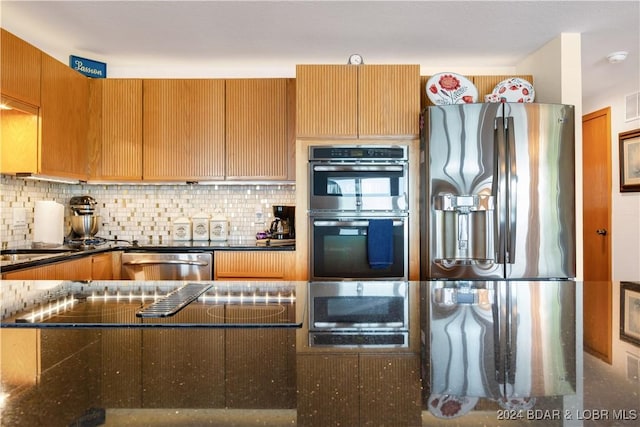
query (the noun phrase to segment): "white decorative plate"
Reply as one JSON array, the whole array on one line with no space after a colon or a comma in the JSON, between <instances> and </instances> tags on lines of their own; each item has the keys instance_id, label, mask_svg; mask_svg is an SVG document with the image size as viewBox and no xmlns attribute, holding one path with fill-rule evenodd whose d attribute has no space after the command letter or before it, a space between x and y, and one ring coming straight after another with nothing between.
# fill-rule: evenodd
<instances>
[{"instance_id":1,"label":"white decorative plate","mask_svg":"<svg viewBox=\"0 0 640 427\"><path fill-rule=\"evenodd\" d=\"M436 74L430 77L426 85L426 92L428 97L433 104L438 105L456 104L473 103L477 101L478 95L478 91L474 84L464 76L454 73L446 72Z\"/></svg>"},{"instance_id":2,"label":"white decorative plate","mask_svg":"<svg viewBox=\"0 0 640 427\"><path fill-rule=\"evenodd\" d=\"M535 95L535 91L532 85L526 80L514 77L509 79L503 80L494 87L492 94L500 97L501 102L528 103L533 102Z\"/></svg>"},{"instance_id":3,"label":"white decorative plate","mask_svg":"<svg viewBox=\"0 0 640 427\"><path fill-rule=\"evenodd\" d=\"M428 400L428 409L436 417L448 419L458 417L464 415L474 408L479 399L476 397L470 397L447 395L431 394Z\"/></svg>"}]
</instances>

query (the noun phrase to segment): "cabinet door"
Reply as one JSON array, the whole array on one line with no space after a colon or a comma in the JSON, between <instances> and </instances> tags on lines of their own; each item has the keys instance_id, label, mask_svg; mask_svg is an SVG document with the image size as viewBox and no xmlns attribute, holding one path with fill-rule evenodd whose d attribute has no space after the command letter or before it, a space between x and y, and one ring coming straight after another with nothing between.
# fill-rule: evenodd
<instances>
[{"instance_id":1,"label":"cabinet door","mask_svg":"<svg viewBox=\"0 0 640 427\"><path fill-rule=\"evenodd\" d=\"M214 264L215 274L215 280L292 280L295 275L295 251L268 251L216 251Z\"/></svg>"},{"instance_id":2,"label":"cabinet door","mask_svg":"<svg viewBox=\"0 0 640 427\"><path fill-rule=\"evenodd\" d=\"M358 370L358 355L354 353L336 354L327 355L313 354L297 355L297 390L298 394L297 411L297 425L301 427L350 426L360 426L360 416ZM375 422L371 425L402 425L397 423L384 424Z\"/></svg>"},{"instance_id":3,"label":"cabinet door","mask_svg":"<svg viewBox=\"0 0 640 427\"><path fill-rule=\"evenodd\" d=\"M92 147L89 162L91 179L122 181L142 181L142 79L91 79L90 84L90 106L89 139Z\"/></svg>"},{"instance_id":4,"label":"cabinet door","mask_svg":"<svg viewBox=\"0 0 640 427\"><path fill-rule=\"evenodd\" d=\"M230 328L225 331L225 356L226 408L269 408L273 409L296 408L295 377L295 330L287 328ZM258 319L268 319L285 322L290 316L288 306L264 306L226 305L226 317L233 323L254 323Z\"/></svg>"},{"instance_id":5,"label":"cabinet door","mask_svg":"<svg viewBox=\"0 0 640 427\"><path fill-rule=\"evenodd\" d=\"M241 179L287 180L289 176L289 164L293 156L293 140L288 133L290 120L294 118L289 116L288 88L290 79L232 79L226 81L226 179Z\"/></svg>"},{"instance_id":6,"label":"cabinet door","mask_svg":"<svg viewBox=\"0 0 640 427\"><path fill-rule=\"evenodd\" d=\"M358 66L342 65L298 65L296 69L296 134L298 138L311 137L334 137L357 138L358 94Z\"/></svg>"},{"instance_id":7,"label":"cabinet door","mask_svg":"<svg viewBox=\"0 0 640 427\"><path fill-rule=\"evenodd\" d=\"M0 44L2 47L0 50L1 57L0 66L0 89L3 94L35 106L40 106L41 53L38 49L3 29L0 29Z\"/></svg>"},{"instance_id":8,"label":"cabinet door","mask_svg":"<svg viewBox=\"0 0 640 427\"><path fill-rule=\"evenodd\" d=\"M86 257L78 259L60 262L39 267L30 268L7 273L3 274L3 280L91 280L92 270L92 264L91 257Z\"/></svg>"},{"instance_id":9,"label":"cabinet door","mask_svg":"<svg viewBox=\"0 0 640 427\"><path fill-rule=\"evenodd\" d=\"M224 178L225 104L225 82L221 79L152 79L143 81L143 180L193 181L211 179L220 179Z\"/></svg>"},{"instance_id":10,"label":"cabinet door","mask_svg":"<svg viewBox=\"0 0 640 427\"><path fill-rule=\"evenodd\" d=\"M421 401L420 358L419 354L361 354L359 361L361 425L397 425L408 426L421 425Z\"/></svg>"},{"instance_id":11,"label":"cabinet door","mask_svg":"<svg viewBox=\"0 0 640 427\"><path fill-rule=\"evenodd\" d=\"M87 179L88 175L87 167L88 157L87 145L89 88L88 78L73 70L64 64L43 53L42 58L41 125L41 174L80 179Z\"/></svg>"},{"instance_id":12,"label":"cabinet door","mask_svg":"<svg viewBox=\"0 0 640 427\"><path fill-rule=\"evenodd\" d=\"M364 65L358 67L359 72L358 81L358 114L359 137L404 136L412 137L419 135L420 91L419 65Z\"/></svg>"},{"instance_id":13,"label":"cabinet door","mask_svg":"<svg viewBox=\"0 0 640 427\"><path fill-rule=\"evenodd\" d=\"M91 256L92 266L92 280L114 280L113 267L113 256L111 252L98 255Z\"/></svg>"},{"instance_id":14,"label":"cabinet door","mask_svg":"<svg viewBox=\"0 0 640 427\"><path fill-rule=\"evenodd\" d=\"M142 406L146 408L225 408L225 368L224 329L196 328L179 329L163 328L159 329L149 328L142 331L142 395ZM187 322L211 322L212 318L224 319L224 307L220 305L207 308L188 306L181 311L180 319ZM145 323L172 323L174 318L168 317L159 319L148 318Z\"/></svg>"}]
</instances>

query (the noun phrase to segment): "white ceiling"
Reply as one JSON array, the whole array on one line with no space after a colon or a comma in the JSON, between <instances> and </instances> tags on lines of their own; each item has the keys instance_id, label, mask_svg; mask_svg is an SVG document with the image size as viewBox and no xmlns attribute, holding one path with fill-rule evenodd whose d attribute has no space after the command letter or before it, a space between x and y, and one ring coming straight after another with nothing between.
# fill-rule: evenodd
<instances>
[{"instance_id":1,"label":"white ceiling","mask_svg":"<svg viewBox=\"0 0 640 427\"><path fill-rule=\"evenodd\" d=\"M444 71L459 72L485 70L487 74L513 69L518 62L563 32L582 34L582 64L583 98L588 99L622 84L630 87L629 93L640 90L640 1L366 1L24 1L2 0L0 4L0 24L6 29L62 61L67 62L69 55L81 56L107 63L109 77L257 77L270 76L291 77L295 76L295 64L312 63L345 63L350 53L361 53L366 63L413 63L421 65L421 75ZM629 57L624 63L608 64L605 55L618 50L629 51Z\"/></svg>"}]
</instances>

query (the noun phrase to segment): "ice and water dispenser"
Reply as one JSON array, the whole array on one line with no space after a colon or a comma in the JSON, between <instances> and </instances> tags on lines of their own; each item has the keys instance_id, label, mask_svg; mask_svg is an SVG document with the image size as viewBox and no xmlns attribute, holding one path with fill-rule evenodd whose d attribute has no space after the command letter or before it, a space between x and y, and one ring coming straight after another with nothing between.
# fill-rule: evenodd
<instances>
[{"instance_id":1,"label":"ice and water dispenser","mask_svg":"<svg viewBox=\"0 0 640 427\"><path fill-rule=\"evenodd\" d=\"M432 242L433 258L443 264L465 264L475 262L493 262L495 257L494 243L495 223L494 196L481 194L465 195L457 195L448 193L435 196L433 203L433 217Z\"/></svg>"}]
</instances>

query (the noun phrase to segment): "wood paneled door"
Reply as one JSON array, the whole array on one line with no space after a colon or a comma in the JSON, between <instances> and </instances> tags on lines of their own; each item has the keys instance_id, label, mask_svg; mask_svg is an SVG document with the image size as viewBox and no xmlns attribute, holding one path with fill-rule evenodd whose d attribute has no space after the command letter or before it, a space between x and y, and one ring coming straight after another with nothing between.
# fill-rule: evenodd
<instances>
[{"instance_id":1,"label":"wood paneled door","mask_svg":"<svg viewBox=\"0 0 640 427\"><path fill-rule=\"evenodd\" d=\"M584 312L584 346L586 351L607 362L612 363L612 309L611 242L609 231L611 226L611 141L610 108L606 108L584 116L582 124L583 132L583 204L584 284L583 308Z\"/></svg>"}]
</instances>

